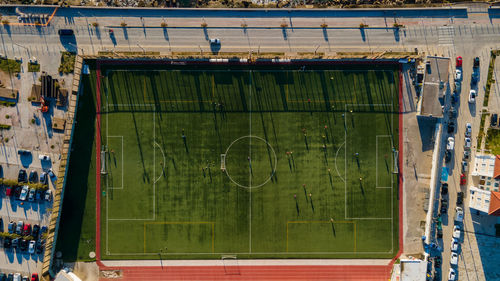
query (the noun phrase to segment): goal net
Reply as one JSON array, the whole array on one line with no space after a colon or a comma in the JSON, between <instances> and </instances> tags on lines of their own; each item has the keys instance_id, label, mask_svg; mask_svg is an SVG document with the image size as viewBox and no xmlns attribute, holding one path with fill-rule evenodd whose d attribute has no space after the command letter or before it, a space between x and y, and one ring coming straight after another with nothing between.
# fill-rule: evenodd
<instances>
[{"instance_id":1,"label":"goal net","mask_svg":"<svg viewBox=\"0 0 500 281\"><path fill-rule=\"evenodd\" d=\"M222 261L224 266L224 270L226 275L240 275L240 271L238 261L236 256L222 256Z\"/></svg>"},{"instance_id":2,"label":"goal net","mask_svg":"<svg viewBox=\"0 0 500 281\"><path fill-rule=\"evenodd\" d=\"M222 172L225 172L226 168L226 165L225 160L226 154L221 154L221 168Z\"/></svg>"}]
</instances>

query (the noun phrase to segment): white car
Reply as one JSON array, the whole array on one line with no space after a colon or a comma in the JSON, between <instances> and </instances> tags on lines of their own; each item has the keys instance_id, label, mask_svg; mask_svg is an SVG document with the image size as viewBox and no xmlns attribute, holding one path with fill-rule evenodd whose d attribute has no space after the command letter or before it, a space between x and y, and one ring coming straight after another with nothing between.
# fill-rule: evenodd
<instances>
[{"instance_id":1,"label":"white car","mask_svg":"<svg viewBox=\"0 0 500 281\"><path fill-rule=\"evenodd\" d=\"M51 201L52 199L52 192L49 188L45 193L44 199L47 201Z\"/></svg>"},{"instance_id":2,"label":"white car","mask_svg":"<svg viewBox=\"0 0 500 281\"><path fill-rule=\"evenodd\" d=\"M452 237L451 246L450 248L452 252L458 252L458 250L459 244L457 239L453 238Z\"/></svg>"},{"instance_id":3,"label":"white car","mask_svg":"<svg viewBox=\"0 0 500 281\"><path fill-rule=\"evenodd\" d=\"M469 99L469 103L475 103L476 97L476 91L474 90L470 90Z\"/></svg>"},{"instance_id":4,"label":"white car","mask_svg":"<svg viewBox=\"0 0 500 281\"><path fill-rule=\"evenodd\" d=\"M466 125L465 132L465 136L467 137L471 137L472 129L471 123L467 123Z\"/></svg>"},{"instance_id":5,"label":"white car","mask_svg":"<svg viewBox=\"0 0 500 281\"><path fill-rule=\"evenodd\" d=\"M453 232L453 238L456 239L460 239L461 233L461 231L460 226L456 225L454 225Z\"/></svg>"},{"instance_id":6,"label":"white car","mask_svg":"<svg viewBox=\"0 0 500 281\"><path fill-rule=\"evenodd\" d=\"M220 39L216 38L211 38L213 39L209 39L209 43L212 44L217 45L215 44L220 44Z\"/></svg>"},{"instance_id":7,"label":"white car","mask_svg":"<svg viewBox=\"0 0 500 281\"><path fill-rule=\"evenodd\" d=\"M22 201L24 201L28 198L27 197L29 191L29 187L26 185L24 185L21 191L19 199Z\"/></svg>"},{"instance_id":8,"label":"white car","mask_svg":"<svg viewBox=\"0 0 500 281\"><path fill-rule=\"evenodd\" d=\"M464 149L466 150L470 150L471 148L471 139L468 137L466 137L465 140Z\"/></svg>"},{"instance_id":9,"label":"white car","mask_svg":"<svg viewBox=\"0 0 500 281\"><path fill-rule=\"evenodd\" d=\"M40 153L38 157L40 161L50 161L50 157L47 155L41 154Z\"/></svg>"},{"instance_id":10,"label":"white car","mask_svg":"<svg viewBox=\"0 0 500 281\"><path fill-rule=\"evenodd\" d=\"M15 273L13 277L13 281L21 281L21 274L19 273Z\"/></svg>"},{"instance_id":11,"label":"white car","mask_svg":"<svg viewBox=\"0 0 500 281\"><path fill-rule=\"evenodd\" d=\"M455 75L455 80L460 81L462 77L462 73L461 70L457 69L456 68Z\"/></svg>"},{"instance_id":12,"label":"white car","mask_svg":"<svg viewBox=\"0 0 500 281\"><path fill-rule=\"evenodd\" d=\"M456 210L455 221L459 222L463 222L463 215L464 217L463 209L460 207L456 207Z\"/></svg>"},{"instance_id":13,"label":"white car","mask_svg":"<svg viewBox=\"0 0 500 281\"><path fill-rule=\"evenodd\" d=\"M454 149L454 139L453 137L449 137L447 143L447 150L451 150L450 151Z\"/></svg>"},{"instance_id":14,"label":"white car","mask_svg":"<svg viewBox=\"0 0 500 281\"><path fill-rule=\"evenodd\" d=\"M452 252L451 255L450 259L450 263L453 267L454 264L455 266L458 265L458 254L454 252Z\"/></svg>"},{"instance_id":15,"label":"white car","mask_svg":"<svg viewBox=\"0 0 500 281\"><path fill-rule=\"evenodd\" d=\"M456 279L456 274L454 269L450 268L448 276L448 280L451 281L457 280Z\"/></svg>"},{"instance_id":16,"label":"white car","mask_svg":"<svg viewBox=\"0 0 500 281\"><path fill-rule=\"evenodd\" d=\"M29 247L28 250L29 254L34 254L35 252L35 244L36 244L35 240L31 240L29 243Z\"/></svg>"}]
</instances>

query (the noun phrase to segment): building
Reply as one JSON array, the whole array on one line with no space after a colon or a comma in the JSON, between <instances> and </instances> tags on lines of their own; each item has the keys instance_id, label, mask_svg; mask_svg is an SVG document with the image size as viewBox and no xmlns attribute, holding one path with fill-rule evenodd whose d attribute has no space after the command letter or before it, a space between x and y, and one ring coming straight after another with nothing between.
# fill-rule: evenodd
<instances>
[{"instance_id":1,"label":"building","mask_svg":"<svg viewBox=\"0 0 500 281\"><path fill-rule=\"evenodd\" d=\"M469 203L469 208L485 213L489 213L490 203L491 192L486 190L471 186L469 189L470 198Z\"/></svg>"},{"instance_id":2,"label":"building","mask_svg":"<svg viewBox=\"0 0 500 281\"><path fill-rule=\"evenodd\" d=\"M494 216L500 216L500 192L491 192L491 197L488 214Z\"/></svg>"},{"instance_id":3,"label":"building","mask_svg":"<svg viewBox=\"0 0 500 281\"><path fill-rule=\"evenodd\" d=\"M473 170L471 174L474 182L478 188L489 191L494 191L498 192L500 188L500 155L495 155L497 156L486 154L477 154L474 160Z\"/></svg>"}]
</instances>

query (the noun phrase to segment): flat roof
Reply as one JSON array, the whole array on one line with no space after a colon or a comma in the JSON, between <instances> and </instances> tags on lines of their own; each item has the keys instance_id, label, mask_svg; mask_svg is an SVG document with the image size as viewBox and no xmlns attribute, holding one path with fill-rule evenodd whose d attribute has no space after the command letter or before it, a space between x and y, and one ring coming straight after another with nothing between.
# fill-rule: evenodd
<instances>
[{"instance_id":1,"label":"flat roof","mask_svg":"<svg viewBox=\"0 0 500 281\"><path fill-rule=\"evenodd\" d=\"M447 86L449 81L449 71L450 59L445 57L427 57L427 59L430 63L430 71L428 71L427 66L425 69L420 115L439 118L443 117L442 102L447 90Z\"/></svg>"},{"instance_id":2,"label":"flat roof","mask_svg":"<svg viewBox=\"0 0 500 281\"><path fill-rule=\"evenodd\" d=\"M474 187L475 186L470 186L469 190L470 192L469 204L469 208L477 210L482 212L487 213L489 212L490 200L491 195L490 191L488 191Z\"/></svg>"}]
</instances>

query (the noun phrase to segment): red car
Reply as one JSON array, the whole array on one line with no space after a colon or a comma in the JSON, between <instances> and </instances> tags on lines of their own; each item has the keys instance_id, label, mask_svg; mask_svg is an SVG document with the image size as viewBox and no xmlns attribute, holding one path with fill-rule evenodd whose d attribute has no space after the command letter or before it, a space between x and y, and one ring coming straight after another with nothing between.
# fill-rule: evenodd
<instances>
[{"instance_id":1,"label":"red car","mask_svg":"<svg viewBox=\"0 0 500 281\"><path fill-rule=\"evenodd\" d=\"M32 231L31 224L25 224L24 227L23 231L23 235L25 235L26 236L31 234L31 229Z\"/></svg>"},{"instance_id":2,"label":"red car","mask_svg":"<svg viewBox=\"0 0 500 281\"><path fill-rule=\"evenodd\" d=\"M31 277L31 281L39 281L38 274L37 273L33 273Z\"/></svg>"},{"instance_id":3,"label":"red car","mask_svg":"<svg viewBox=\"0 0 500 281\"><path fill-rule=\"evenodd\" d=\"M6 196L12 196L13 191L12 193L12 187L7 187L6 190Z\"/></svg>"},{"instance_id":4,"label":"red car","mask_svg":"<svg viewBox=\"0 0 500 281\"><path fill-rule=\"evenodd\" d=\"M459 55L456 59L456 65L457 69L458 67L462 67L462 57L460 56Z\"/></svg>"},{"instance_id":5,"label":"red car","mask_svg":"<svg viewBox=\"0 0 500 281\"><path fill-rule=\"evenodd\" d=\"M466 176L462 173L460 177L460 185L465 185L466 183Z\"/></svg>"}]
</instances>

